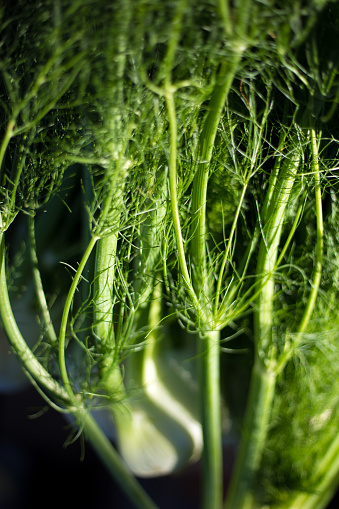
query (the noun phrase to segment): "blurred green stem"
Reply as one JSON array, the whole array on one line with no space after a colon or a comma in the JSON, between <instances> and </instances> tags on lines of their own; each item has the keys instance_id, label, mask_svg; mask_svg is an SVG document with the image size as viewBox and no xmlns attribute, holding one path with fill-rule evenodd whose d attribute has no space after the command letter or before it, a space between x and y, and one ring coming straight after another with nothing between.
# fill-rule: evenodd
<instances>
[{"instance_id":1,"label":"blurred green stem","mask_svg":"<svg viewBox=\"0 0 339 509\"><path fill-rule=\"evenodd\" d=\"M225 509L251 509L253 500L252 489L253 481L260 465L261 458L265 443L268 426L271 412L271 407L275 389L276 377L274 373L265 367L260 359L256 357L252 371L250 383L250 391L246 408L246 413L242 433L242 438L240 448L238 452L237 459L226 501Z\"/></svg>"},{"instance_id":2,"label":"blurred green stem","mask_svg":"<svg viewBox=\"0 0 339 509\"><path fill-rule=\"evenodd\" d=\"M274 171L271 175L267 195L273 197L264 206L262 213L263 226L257 265L258 283L261 289L258 296L254 313L255 353L250 384L250 390L247 403L240 447L237 458L226 503L225 509L248 509L252 507L253 496L252 491L255 478L259 469L267 434L276 381L276 359L277 353L273 338L273 325L275 286L275 273L283 223L300 162L301 153L297 139L292 139L292 152L290 157L285 159L278 175Z\"/></svg>"},{"instance_id":3,"label":"blurred green stem","mask_svg":"<svg viewBox=\"0 0 339 509\"><path fill-rule=\"evenodd\" d=\"M136 509L157 509L157 507L144 490L139 483L130 472L118 453L107 438L91 415L86 411L78 414L79 423L92 446L118 485L124 492L130 501L134 505Z\"/></svg>"},{"instance_id":4,"label":"blurred green stem","mask_svg":"<svg viewBox=\"0 0 339 509\"><path fill-rule=\"evenodd\" d=\"M323 231L322 195L320 179L318 144L317 135L314 128L310 130L312 158L312 166L314 174L314 187L315 195L316 217L316 230L317 234L316 247L316 257L311 291L306 308L305 309L304 314L298 329L298 333L301 334L306 329L312 314L316 301L320 285L322 273L323 249L324 240L323 239L324 232Z\"/></svg>"}]
</instances>

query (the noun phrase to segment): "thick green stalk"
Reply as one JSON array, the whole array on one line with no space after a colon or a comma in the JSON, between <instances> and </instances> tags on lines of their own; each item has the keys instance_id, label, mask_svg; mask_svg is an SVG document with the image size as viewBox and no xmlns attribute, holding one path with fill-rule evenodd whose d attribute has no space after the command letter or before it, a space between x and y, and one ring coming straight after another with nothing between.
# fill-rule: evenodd
<instances>
[{"instance_id":1,"label":"thick green stalk","mask_svg":"<svg viewBox=\"0 0 339 509\"><path fill-rule=\"evenodd\" d=\"M219 382L219 360L220 348L218 340L220 333L213 331L207 331L204 335L201 357L201 395L202 419L204 442L203 456L204 460L204 484L203 507L207 509L220 509L222 502L222 461L221 428ZM190 275L188 271L184 246L182 236L178 206L176 161L177 150L176 118L173 94L167 93L166 100L170 121L171 146L170 151L170 187L173 222L177 245L179 262L182 275L198 315L198 322L210 326L206 313L206 306L202 307L192 285Z\"/></svg>"},{"instance_id":2,"label":"thick green stalk","mask_svg":"<svg viewBox=\"0 0 339 509\"><path fill-rule=\"evenodd\" d=\"M210 172L210 164L212 157L216 135L226 100L241 58L242 54L240 50L232 57L230 61L222 64L216 84L210 102L209 111L200 134L197 156L198 164L197 172L194 178L192 196L192 232L191 251L193 270L193 285L204 313L209 323L201 324L213 328L213 320L211 290L207 268L206 247L207 233L206 214L207 191ZM203 508L220 508L222 504L222 461L220 401L220 347L219 342L220 332L211 330L204 333L201 349L200 382L204 447L203 451L204 479Z\"/></svg>"},{"instance_id":3,"label":"thick green stalk","mask_svg":"<svg viewBox=\"0 0 339 509\"><path fill-rule=\"evenodd\" d=\"M145 309L148 305L151 294L154 289L157 267L160 259L161 251L160 247L163 243L164 227L164 223L167 211L167 201L168 197L167 188L167 175L164 171L156 174L157 185L162 182L161 189L158 196L151 205L151 210L147 219L141 226L139 236L139 247L135 261L136 271L141 272L140 278L135 281L134 290L138 297L137 301L136 320L145 313Z\"/></svg>"},{"instance_id":4,"label":"thick green stalk","mask_svg":"<svg viewBox=\"0 0 339 509\"><path fill-rule=\"evenodd\" d=\"M259 355L270 359L270 350L272 346L273 305L275 280L274 275L277 260L279 244L286 211L301 159L301 151L299 145L297 144L291 156L284 161L280 172L278 178L273 173L273 179L274 191L272 200L265 215L261 219L265 221L262 231L262 238L259 250L257 268L258 281L260 281L261 291L257 302L256 311L254 317L254 330L257 343L256 347ZM299 143L295 139L294 143ZM269 186L268 193L271 191Z\"/></svg>"},{"instance_id":5,"label":"thick green stalk","mask_svg":"<svg viewBox=\"0 0 339 509\"><path fill-rule=\"evenodd\" d=\"M229 63L222 65L217 84L213 92L210 104L210 109L200 135L198 151L198 169L193 181L192 202L192 232L191 251L193 271L193 286L199 301L199 307L203 310L204 321L199 324L204 328L213 328L203 333L201 349L200 382L203 435L204 440L203 459L204 490L202 508L217 509L222 506L222 459L220 401L220 332L213 330L214 320L212 310L211 287L209 280L206 259L206 200L210 166L216 134L222 113L240 58L240 54Z\"/></svg>"},{"instance_id":6,"label":"thick green stalk","mask_svg":"<svg viewBox=\"0 0 339 509\"><path fill-rule=\"evenodd\" d=\"M192 225L191 229L192 233L191 250L195 281L194 287L202 298L209 299L208 283L206 263L206 218L207 190L210 173L210 164L212 157L216 135L224 107L226 99L234 79L241 57L240 53L233 56L230 61L222 64L210 102L209 106L209 110L200 134L197 152L197 171L193 181L192 200Z\"/></svg>"},{"instance_id":7,"label":"thick green stalk","mask_svg":"<svg viewBox=\"0 0 339 509\"><path fill-rule=\"evenodd\" d=\"M204 445L203 455L204 461L204 484L203 507L207 509L220 509L222 502L222 474L220 398L219 389L220 385L219 370L220 372L219 361L220 350L219 341L219 332L213 331L207 331L204 335L201 356L201 398ZM182 236L178 206L176 161L177 153L177 147L176 120L173 94L167 93L166 100L170 121L171 146L170 151L170 187L172 211L180 268L186 287L196 309L199 323L211 326L206 315L206 306L202 307L192 285L190 275L188 271L184 246Z\"/></svg>"},{"instance_id":8,"label":"thick green stalk","mask_svg":"<svg viewBox=\"0 0 339 509\"><path fill-rule=\"evenodd\" d=\"M103 383L108 394L113 394L115 391L124 392L122 377L119 366L115 342L114 326L113 321L113 299L116 257L117 239L117 233L113 232L112 234L99 240L96 255L95 278L95 332L98 337L100 342L100 346L103 350L104 354L101 367Z\"/></svg>"},{"instance_id":9,"label":"thick green stalk","mask_svg":"<svg viewBox=\"0 0 339 509\"><path fill-rule=\"evenodd\" d=\"M254 316L255 348L255 356L250 385L250 391L247 404L241 443L227 498L225 509L250 509L253 497L252 492L254 480L259 468L267 434L276 381L276 350L273 340L273 311L275 278L274 273L276 266L281 235L285 215L301 158L298 144L290 158L285 160L277 179L274 172L272 178L274 188L272 199L264 218L266 222L263 227L257 266L258 282L261 288L256 304ZM268 193L272 192L269 185Z\"/></svg>"},{"instance_id":10,"label":"thick green stalk","mask_svg":"<svg viewBox=\"0 0 339 509\"><path fill-rule=\"evenodd\" d=\"M220 331L207 331L200 340L200 369L199 384L201 404L201 412L203 435L203 475L204 477L202 507L208 509L221 508L222 504L222 446L221 439L222 435L221 424L220 379Z\"/></svg>"},{"instance_id":11,"label":"thick green stalk","mask_svg":"<svg viewBox=\"0 0 339 509\"><path fill-rule=\"evenodd\" d=\"M326 507L334 492L338 485L339 473L339 436L338 436L320 462L316 469L315 479L320 479L320 481L315 480L314 484L315 488L313 493L304 493L298 494L291 500L279 507L283 508L292 507L296 509L322 509ZM316 229L317 233L316 250L316 257L311 291L297 332L299 336L304 332L308 324L315 306L320 286L322 271L323 247L323 220L321 191L320 174L318 158L318 143L315 129L313 127L310 131L312 158L312 163L314 175L314 182L316 209ZM281 362L287 363L288 352Z\"/></svg>"},{"instance_id":12,"label":"thick green stalk","mask_svg":"<svg viewBox=\"0 0 339 509\"><path fill-rule=\"evenodd\" d=\"M225 509L251 509L253 500L252 489L253 482L259 468L265 443L270 416L276 381L276 376L274 372L266 368L260 359L256 357L252 371L250 383L250 389L242 433L242 439L226 501Z\"/></svg>"},{"instance_id":13,"label":"thick green stalk","mask_svg":"<svg viewBox=\"0 0 339 509\"><path fill-rule=\"evenodd\" d=\"M117 232L113 231L112 233L98 240L96 252L95 275L95 331L97 335L103 343L110 344L114 341L114 334L112 316L114 283L116 264Z\"/></svg>"},{"instance_id":14,"label":"thick green stalk","mask_svg":"<svg viewBox=\"0 0 339 509\"><path fill-rule=\"evenodd\" d=\"M95 321L95 332L100 342L100 346L104 352L102 365L104 385L109 393L113 391L118 387L122 387L122 379L119 367L117 363L113 318L114 287L116 274L116 254L117 250L118 234L121 222L121 216L124 205L123 200L126 175L126 171L121 167L117 167L115 170L109 183L109 191L105 199L99 223L98 235L103 234L98 242L96 250L94 295L95 309L94 317Z\"/></svg>"}]
</instances>

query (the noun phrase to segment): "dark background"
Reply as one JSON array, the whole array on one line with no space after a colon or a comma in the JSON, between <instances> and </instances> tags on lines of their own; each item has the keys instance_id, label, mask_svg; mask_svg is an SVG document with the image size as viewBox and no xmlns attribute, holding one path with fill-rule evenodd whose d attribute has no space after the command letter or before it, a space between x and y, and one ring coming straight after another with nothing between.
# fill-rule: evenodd
<instances>
[{"instance_id":1,"label":"dark background","mask_svg":"<svg viewBox=\"0 0 339 509\"><path fill-rule=\"evenodd\" d=\"M124 497L118 487L107 473L88 444L85 445L85 457L81 461L82 447L79 440L65 448L65 443L71 432L70 428L62 415L51 409L47 409L47 405L32 386L21 391L7 395L0 395L0 509L19 509L66 508L77 507L83 509L132 509L131 505ZM178 474L163 478L142 480L144 486L161 509L198 509L200 496L200 465L197 464ZM226 486L233 459L234 453L231 448L225 451L225 482ZM339 507L338 495L328 508L333 509Z\"/></svg>"},{"instance_id":2,"label":"dark background","mask_svg":"<svg viewBox=\"0 0 339 509\"><path fill-rule=\"evenodd\" d=\"M62 415L51 409L47 409L47 405L32 386L18 393L0 396L0 509L63 508L78 507L82 509L95 509L110 508L129 509L133 507L125 498L117 486L96 457L89 444L85 444L85 458L81 460L83 449L79 440L65 448L65 443L72 431ZM161 509L195 509L199 507L200 490L199 474L200 468L198 464L186 469L183 473L163 478L143 480L143 484Z\"/></svg>"}]
</instances>

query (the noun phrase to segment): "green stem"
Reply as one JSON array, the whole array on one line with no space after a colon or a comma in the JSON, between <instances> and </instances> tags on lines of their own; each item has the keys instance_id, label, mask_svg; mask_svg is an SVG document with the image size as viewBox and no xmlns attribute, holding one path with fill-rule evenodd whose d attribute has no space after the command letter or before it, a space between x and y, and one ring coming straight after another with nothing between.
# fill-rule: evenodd
<instances>
[{"instance_id":1,"label":"green stem","mask_svg":"<svg viewBox=\"0 0 339 509\"><path fill-rule=\"evenodd\" d=\"M279 257L277 261L277 266L280 266L284 258L286 252L291 243L297 228L299 224L300 218L301 218L304 206L304 201L306 197L306 192L304 192L301 199L301 202L296 212L295 216L294 221L287 239L282 249L281 250Z\"/></svg>"},{"instance_id":2,"label":"green stem","mask_svg":"<svg viewBox=\"0 0 339 509\"><path fill-rule=\"evenodd\" d=\"M253 486L253 482L259 468L264 447L268 428L273 398L275 389L276 377L273 371L266 369L260 359L256 357L252 371L250 385L250 389L244 423L240 448L238 452L237 459L227 497L225 509L251 509L253 500L252 490Z\"/></svg>"},{"instance_id":3,"label":"green stem","mask_svg":"<svg viewBox=\"0 0 339 509\"><path fill-rule=\"evenodd\" d=\"M322 270L323 248L324 240L322 202L319 164L318 159L318 147L315 129L311 130L312 163L313 167L316 210L316 228L317 236L315 253L316 259L312 279L311 290L302 318L298 327L294 343L297 344L310 321L316 302L321 282ZM279 358L277 368L277 373L282 371L293 354L294 349L286 349L284 353ZM289 243L297 225L297 218L301 215L302 205L300 205L293 226L286 243ZM278 264L282 259L285 250L285 246L279 257Z\"/></svg>"},{"instance_id":4,"label":"green stem","mask_svg":"<svg viewBox=\"0 0 339 509\"><path fill-rule=\"evenodd\" d=\"M197 154L198 168L193 182L192 199L192 235L191 248L194 282L193 286L199 297L200 304L205 317L204 326L213 327L212 301L210 297L211 287L207 269L206 246L207 235L206 214L207 192L210 171L210 167L217 131L228 94L234 79L243 52L239 51L227 62L222 64L210 102L209 110L200 134ZM219 509L222 504L222 461L220 401L220 335L218 331L211 330L204 333L200 369L203 439L204 439L203 462L204 489L202 506L207 509Z\"/></svg>"},{"instance_id":5,"label":"green stem","mask_svg":"<svg viewBox=\"0 0 339 509\"><path fill-rule=\"evenodd\" d=\"M176 54L181 34L182 34L182 24L184 13L185 7L186 9L187 0L178 0L175 13L171 25L171 32L169 37L167 49L166 54L164 60L164 77L165 89L172 83L172 71L174 66Z\"/></svg>"},{"instance_id":6,"label":"green stem","mask_svg":"<svg viewBox=\"0 0 339 509\"><path fill-rule=\"evenodd\" d=\"M62 380L69 396L73 400L75 398L68 375L67 371L65 355L65 348L67 327L69 314L78 285L80 281L87 262L98 240L98 236L93 236L90 241L83 256L75 274L65 302L60 328L59 341L59 358L60 372Z\"/></svg>"},{"instance_id":7,"label":"green stem","mask_svg":"<svg viewBox=\"0 0 339 509\"><path fill-rule=\"evenodd\" d=\"M200 353L201 357L200 366L200 387L201 409L203 436L203 474L204 478L202 507L206 509L218 509L222 507L222 437L220 403L220 331L207 331L201 340Z\"/></svg>"},{"instance_id":8,"label":"green stem","mask_svg":"<svg viewBox=\"0 0 339 509\"><path fill-rule=\"evenodd\" d=\"M241 58L241 53L233 56L230 61L222 64L217 80L217 83L213 91L209 106L209 111L205 120L199 139L197 154L198 168L193 182L192 199L192 244L191 248L192 254L192 262L194 269L195 283L194 287L198 290L203 299L208 301L208 281L206 263L206 216L207 190L210 173L210 164L214 147L215 139L227 96L231 87L237 69Z\"/></svg>"},{"instance_id":9,"label":"green stem","mask_svg":"<svg viewBox=\"0 0 339 509\"><path fill-rule=\"evenodd\" d=\"M9 300L5 270L5 256L4 237L2 233L0 248L1 263L0 268L0 312L5 331L14 350L24 367L35 380L59 401L63 401L67 405L68 411L75 416L79 423L80 429L82 429L105 466L132 503L139 509L157 509L157 507L151 500L140 485L130 473L119 455L93 418L86 409L79 409L79 403L75 401L72 393L71 401L67 391L57 383L39 362L28 347L17 326ZM68 296L68 303L72 302L73 295L87 259L95 244L97 238L93 238L89 245L73 281L72 288ZM67 322L67 312L64 316L64 322ZM0 229L2 224L1 215L0 216ZM77 403L73 408L72 403Z\"/></svg>"},{"instance_id":10,"label":"green stem","mask_svg":"<svg viewBox=\"0 0 339 509\"><path fill-rule=\"evenodd\" d=\"M298 169L301 155L298 145L291 157L285 160L278 178L274 172L271 177L274 187L273 194L269 186L268 193L272 194L272 199L267 211L263 214L266 219L266 223L263 227L257 266L258 281L260 288L254 315L255 349L255 358L251 376L250 391L246 409L242 439L227 499L225 509L251 509L253 498L252 490L255 478L259 469L266 438L274 395L276 379L276 348L273 341L273 315L275 275L278 252L286 209L290 201L290 197Z\"/></svg>"},{"instance_id":11,"label":"green stem","mask_svg":"<svg viewBox=\"0 0 339 509\"><path fill-rule=\"evenodd\" d=\"M240 54L229 63L222 64L217 83L211 98L209 111L200 134L198 149L198 169L193 181L192 202L192 238L191 247L194 283L195 290L198 294L201 307L206 318L201 325L213 328L212 303L210 296L211 287L207 271L206 252L206 213L207 191L210 170L210 166L217 130L225 103L228 94L240 59ZM202 507L210 509L219 509L222 504L222 460L220 400L220 332L211 330L204 333L201 348L200 379L203 437L204 444L203 453L203 465L204 487Z\"/></svg>"},{"instance_id":12,"label":"green stem","mask_svg":"<svg viewBox=\"0 0 339 509\"><path fill-rule=\"evenodd\" d=\"M137 509L157 509L157 507L130 472L118 453L114 448L111 443L102 431L96 422L86 410L78 416L80 425L92 446L109 472L116 481L118 486L122 489L129 499Z\"/></svg>"},{"instance_id":13,"label":"green stem","mask_svg":"<svg viewBox=\"0 0 339 509\"><path fill-rule=\"evenodd\" d=\"M233 31L233 27L231 15L231 11L228 0L218 0L218 12L222 20L225 31L226 36L229 37L231 36Z\"/></svg>"},{"instance_id":14,"label":"green stem","mask_svg":"<svg viewBox=\"0 0 339 509\"><path fill-rule=\"evenodd\" d=\"M298 333L302 333L305 329L310 319L315 305L320 285L322 273L323 243L323 223L322 202L321 191L318 147L318 143L315 129L311 129L310 133L311 135L312 159L314 177L314 181L316 208L316 230L317 234L316 247L316 260L314 269L311 293L300 324L298 329Z\"/></svg>"},{"instance_id":15,"label":"green stem","mask_svg":"<svg viewBox=\"0 0 339 509\"><path fill-rule=\"evenodd\" d=\"M6 130L0 147L0 183L4 184L4 179L3 172L2 168L6 151L10 141L13 136L13 133L15 125L15 120L11 119L7 124Z\"/></svg>"},{"instance_id":16,"label":"green stem","mask_svg":"<svg viewBox=\"0 0 339 509\"><path fill-rule=\"evenodd\" d=\"M113 233L99 240L97 246L96 252L95 275L95 330L97 335L104 344L111 345L114 341L114 336L112 316L114 283L116 263L117 233Z\"/></svg>"},{"instance_id":17,"label":"green stem","mask_svg":"<svg viewBox=\"0 0 339 509\"><path fill-rule=\"evenodd\" d=\"M200 307L200 304L192 285L190 276L187 265L181 226L180 221L180 217L178 201L177 184L177 124L175 106L173 92L168 90L165 96L166 104L169 117L170 133L170 149L169 172L170 195L172 215L173 224L177 247L179 264L184 283L197 311L200 320L203 313Z\"/></svg>"},{"instance_id":18,"label":"green stem","mask_svg":"<svg viewBox=\"0 0 339 509\"><path fill-rule=\"evenodd\" d=\"M248 29L248 26L251 14L251 8L252 0L239 0L237 8L236 19L236 25L235 29L237 34L241 37L241 39L245 37ZM245 44L245 41L243 39L242 44Z\"/></svg>"},{"instance_id":19,"label":"green stem","mask_svg":"<svg viewBox=\"0 0 339 509\"><path fill-rule=\"evenodd\" d=\"M35 219L34 215L29 215L29 228L30 250L31 259L33 267L33 276L37 298L48 338L52 344L55 344L57 340L57 336L52 322L47 303L45 294L42 283L40 271L39 272L35 235Z\"/></svg>"},{"instance_id":20,"label":"green stem","mask_svg":"<svg viewBox=\"0 0 339 509\"><path fill-rule=\"evenodd\" d=\"M113 307L114 285L116 263L117 233L113 232L112 234L99 240L96 253L95 276L95 332L99 339L101 348L102 346L104 353L101 365L102 373L102 380L108 395L112 395L117 391L124 392L122 377L118 362L117 351L117 345L115 345L115 334L113 320Z\"/></svg>"},{"instance_id":21,"label":"green stem","mask_svg":"<svg viewBox=\"0 0 339 509\"><path fill-rule=\"evenodd\" d=\"M38 383L42 386L57 399L69 403L69 398L67 393L52 377L40 363L34 355L26 343L17 325L12 309L9 298L6 278L5 255L5 249L4 234L1 234L0 255L0 313L4 328L9 341L14 351L20 360L24 367ZM0 229L2 220L0 214Z\"/></svg>"},{"instance_id":22,"label":"green stem","mask_svg":"<svg viewBox=\"0 0 339 509\"><path fill-rule=\"evenodd\" d=\"M275 174L272 174L273 179L274 191L268 210L263 213L263 219L266 219L266 223L263 227L262 232L262 239L260 244L258 256L257 271L258 278L261 279L261 289L254 318L254 325L255 335L257 343L256 347L259 355L263 355L270 359L270 350L273 346L272 341L273 301L274 295L274 272L277 267L277 257L286 209L288 205L300 162L301 156L301 152L297 144L297 147L289 158L284 161L277 179ZM271 182L267 193L270 193Z\"/></svg>"},{"instance_id":23,"label":"green stem","mask_svg":"<svg viewBox=\"0 0 339 509\"><path fill-rule=\"evenodd\" d=\"M121 222L121 216L124 206L123 198L126 179L126 172L123 168L122 160L119 162L109 182L109 190L104 202L98 229L99 234L103 231L104 235L99 239L96 251L94 299L95 305L95 332L98 337L105 354L102 362L102 373L105 386L109 395L119 387L122 387L122 379L116 356L117 352L115 341L113 318L114 296L114 287L116 272L116 257L119 229ZM109 233L105 233L106 228Z\"/></svg>"},{"instance_id":24,"label":"green stem","mask_svg":"<svg viewBox=\"0 0 339 509\"><path fill-rule=\"evenodd\" d=\"M204 437L204 484L203 507L211 509L220 509L222 501L222 484L221 431L219 380L219 333L215 331L210 331L204 336L207 342L203 342L204 349L202 353L201 372L201 402L203 410L202 421ZM187 266L178 207L176 157L177 159L177 130L174 100L173 94L168 92L165 97L170 121L170 134L171 138L170 153L170 190L173 222L177 245L179 264L186 287L196 309L200 323L211 326L205 314L206 308L202 308L193 288Z\"/></svg>"}]
</instances>

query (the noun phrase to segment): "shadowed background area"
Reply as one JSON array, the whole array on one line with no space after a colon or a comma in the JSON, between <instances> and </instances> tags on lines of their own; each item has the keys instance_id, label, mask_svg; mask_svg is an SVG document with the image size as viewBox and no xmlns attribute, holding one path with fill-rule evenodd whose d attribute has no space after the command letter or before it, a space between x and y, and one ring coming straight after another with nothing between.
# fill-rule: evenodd
<instances>
[{"instance_id":1,"label":"shadowed background area","mask_svg":"<svg viewBox=\"0 0 339 509\"><path fill-rule=\"evenodd\" d=\"M80 440L66 447L65 443L72 432L63 417L55 411L47 407L45 403L33 387L28 387L14 394L0 394L0 509L37 509L59 507L67 508L75 506L84 509L101 509L105 507L124 509L133 509L106 471L89 445L85 444L85 455L81 460L83 450ZM143 485L162 509L198 509L200 496L200 465L196 464L175 475L159 478L142 480ZM224 445L225 485L227 485L234 454L232 445ZM327 509L338 508L339 496L337 495Z\"/></svg>"},{"instance_id":2,"label":"shadowed background area","mask_svg":"<svg viewBox=\"0 0 339 509\"><path fill-rule=\"evenodd\" d=\"M126 509L132 508L99 461L89 445L85 443L85 453L82 461L82 446L79 440L71 445L64 447L71 430L62 416L53 410L47 408L45 403L33 388L29 387L18 393L7 395L0 394L0 509L23 509L53 507L77 507L92 509L107 507ZM194 465L180 474L156 479L143 480L143 485L149 490L161 509L178 508L194 509L199 507L199 465Z\"/></svg>"}]
</instances>

